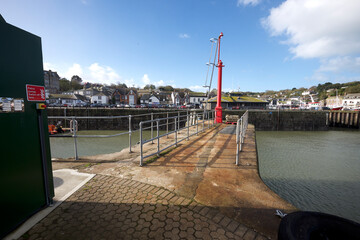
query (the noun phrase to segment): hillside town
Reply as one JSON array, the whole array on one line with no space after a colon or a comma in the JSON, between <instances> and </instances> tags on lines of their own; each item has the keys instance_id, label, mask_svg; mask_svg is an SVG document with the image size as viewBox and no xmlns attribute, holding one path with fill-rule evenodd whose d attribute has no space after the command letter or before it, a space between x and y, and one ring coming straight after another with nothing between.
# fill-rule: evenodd
<instances>
[{"instance_id":1,"label":"hillside town","mask_svg":"<svg viewBox=\"0 0 360 240\"><path fill-rule=\"evenodd\" d=\"M171 86L160 86L156 87L150 83L142 88L130 87L120 83L108 85L86 82L76 75L69 80L60 77L57 72L49 70L44 70L44 76L47 102L50 107L111 107L153 108L215 108L217 99L216 93L216 89L206 93L200 92L194 92L187 88L174 88ZM222 107L226 109L288 109L311 110L360 110L360 82L349 82L351 83L338 84L327 83L307 88L296 88L277 91L270 90L256 93L252 92L222 92Z\"/></svg>"}]
</instances>

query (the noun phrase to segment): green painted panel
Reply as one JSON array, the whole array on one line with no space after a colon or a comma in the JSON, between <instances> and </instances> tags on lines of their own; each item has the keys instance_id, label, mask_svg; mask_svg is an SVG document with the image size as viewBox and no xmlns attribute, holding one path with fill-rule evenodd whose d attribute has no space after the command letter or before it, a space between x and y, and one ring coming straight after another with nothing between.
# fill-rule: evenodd
<instances>
[{"instance_id":1,"label":"green painted panel","mask_svg":"<svg viewBox=\"0 0 360 240\"><path fill-rule=\"evenodd\" d=\"M38 119L37 118L38 114L35 102L27 102L25 84L44 85L42 60L41 39L34 35L4 22L0 16L0 97L16 98L20 98L24 99L24 112L0 112L0 120L1 134L0 147L1 151L0 186L1 191L0 206L0 238L6 234L37 211L46 205L43 168L40 140ZM49 194L51 198L54 196L49 143L47 129L47 115L45 110L42 115L44 124L41 126L45 132L46 160L48 167L48 172Z\"/></svg>"}]
</instances>

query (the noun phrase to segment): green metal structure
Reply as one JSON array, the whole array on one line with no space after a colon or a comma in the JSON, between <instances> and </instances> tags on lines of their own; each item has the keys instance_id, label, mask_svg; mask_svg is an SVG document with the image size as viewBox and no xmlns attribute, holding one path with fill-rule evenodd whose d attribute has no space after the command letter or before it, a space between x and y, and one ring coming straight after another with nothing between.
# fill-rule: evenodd
<instances>
[{"instance_id":1,"label":"green metal structure","mask_svg":"<svg viewBox=\"0 0 360 240\"><path fill-rule=\"evenodd\" d=\"M39 102L27 100L26 84L44 86L41 40L39 37L6 23L0 14L0 120L1 134L0 147L1 151L0 160L0 189L1 193L0 202L0 239L9 233L39 210L51 204L54 196L54 191L50 152L46 110L36 109Z\"/></svg>"}]
</instances>

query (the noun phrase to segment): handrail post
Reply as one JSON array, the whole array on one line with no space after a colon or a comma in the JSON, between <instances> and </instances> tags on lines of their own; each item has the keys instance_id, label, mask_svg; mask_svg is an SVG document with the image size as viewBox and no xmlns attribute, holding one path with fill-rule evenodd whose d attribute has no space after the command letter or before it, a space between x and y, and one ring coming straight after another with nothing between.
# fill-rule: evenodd
<instances>
[{"instance_id":1,"label":"handrail post","mask_svg":"<svg viewBox=\"0 0 360 240\"><path fill-rule=\"evenodd\" d=\"M180 130L180 111L178 111L178 130Z\"/></svg>"},{"instance_id":2,"label":"handrail post","mask_svg":"<svg viewBox=\"0 0 360 240\"><path fill-rule=\"evenodd\" d=\"M160 153L159 155L160 151L160 144L159 129L159 120L156 121L157 125L157 157L160 157Z\"/></svg>"},{"instance_id":3,"label":"handrail post","mask_svg":"<svg viewBox=\"0 0 360 240\"><path fill-rule=\"evenodd\" d=\"M202 121L202 131L204 131L205 118L205 114L203 114Z\"/></svg>"},{"instance_id":4,"label":"handrail post","mask_svg":"<svg viewBox=\"0 0 360 240\"><path fill-rule=\"evenodd\" d=\"M240 131L239 133L240 129L239 124L240 118L237 122L236 129L236 142L237 146L236 153L236 164L238 167L239 163L239 139Z\"/></svg>"},{"instance_id":5,"label":"handrail post","mask_svg":"<svg viewBox=\"0 0 360 240\"><path fill-rule=\"evenodd\" d=\"M169 121L169 113L167 112L166 126L167 135L166 138L168 138L168 134L169 128L168 129Z\"/></svg>"},{"instance_id":6,"label":"handrail post","mask_svg":"<svg viewBox=\"0 0 360 240\"><path fill-rule=\"evenodd\" d=\"M140 166L143 166L143 137L142 126L142 122L139 123L140 139Z\"/></svg>"},{"instance_id":7,"label":"handrail post","mask_svg":"<svg viewBox=\"0 0 360 240\"><path fill-rule=\"evenodd\" d=\"M198 116L196 113L196 120L195 118L196 124L196 134L198 137L198 123L199 125L198 120Z\"/></svg>"},{"instance_id":8,"label":"handrail post","mask_svg":"<svg viewBox=\"0 0 360 240\"><path fill-rule=\"evenodd\" d=\"M74 117L73 119L72 117L72 126L73 132L74 144L75 156L75 160L78 160L78 156L77 141L77 133L76 135L77 127L77 122Z\"/></svg>"},{"instance_id":9,"label":"handrail post","mask_svg":"<svg viewBox=\"0 0 360 240\"><path fill-rule=\"evenodd\" d=\"M241 130L240 145L240 151L242 151L243 136L243 128L244 127L243 123L244 125L243 118L241 118Z\"/></svg>"},{"instance_id":10,"label":"handrail post","mask_svg":"<svg viewBox=\"0 0 360 240\"><path fill-rule=\"evenodd\" d=\"M132 133L132 128L131 121L132 117L133 116L129 115L129 153L131 153L132 152L131 147Z\"/></svg>"},{"instance_id":11,"label":"handrail post","mask_svg":"<svg viewBox=\"0 0 360 240\"><path fill-rule=\"evenodd\" d=\"M151 133L152 145L153 143L153 113L151 113Z\"/></svg>"},{"instance_id":12,"label":"handrail post","mask_svg":"<svg viewBox=\"0 0 360 240\"><path fill-rule=\"evenodd\" d=\"M211 115L212 126L216 125L214 124L214 120L213 117L214 119L213 115L214 117L214 112L212 110Z\"/></svg>"},{"instance_id":13,"label":"handrail post","mask_svg":"<svg viewBox=\"0 0 360 240\"><path fill-rule=\"evenodd\" d=\"M187 109L187 139L189 142L189 131L190 123L189 112Z\"/></svg>"},{"instance_id":14,"label":"handrail post","mask_svg":"<svg viewBox=\"0 0 360 240\"><path fill-rule=\"evenodd\" d=\"M175 145L177 148L177 118L174 118L175 122Z\"/></svg>"}]
</instances>

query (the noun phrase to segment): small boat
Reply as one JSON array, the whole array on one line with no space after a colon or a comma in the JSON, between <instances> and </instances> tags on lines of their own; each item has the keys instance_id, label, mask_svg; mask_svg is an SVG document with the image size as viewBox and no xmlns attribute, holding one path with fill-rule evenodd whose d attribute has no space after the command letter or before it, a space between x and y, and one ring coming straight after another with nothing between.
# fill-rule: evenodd
<instances>
[{"instance_id":1,"label":"small boat","mask_svg":"<svg viewBox=\"0 0 360 240\"><path fill-rule=\"evenodd\" d=\"M331 110L342 110L343 108L343 106L334 106L336 107L332 107Z\"/></svg>"},{"instance_id":2,"label":"small boat","mask_svg":"<svg viewBox=\"0 0 360 240\"><path fill-rule=\"evenodd\" d=\"M52 125L48 125L48 131L50 135L58 134L60 133L64 133L70 131L70 128L63 128L60 126L56 127L55 125L51 124Z\"/></svg>"}]
</instances>

